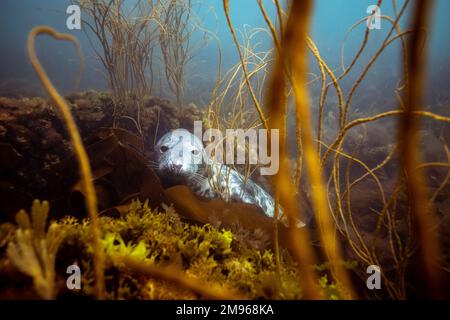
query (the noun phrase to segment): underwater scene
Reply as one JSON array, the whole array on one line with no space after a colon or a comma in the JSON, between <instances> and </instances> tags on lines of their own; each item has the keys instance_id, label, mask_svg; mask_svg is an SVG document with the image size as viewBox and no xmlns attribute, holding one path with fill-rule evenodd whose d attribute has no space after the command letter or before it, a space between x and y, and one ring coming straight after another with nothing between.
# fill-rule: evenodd
<instances>
[{"instance_id":1,"label":"underwater scene","mask_svg":"<svg viewBox=\"0 0 450 320\"><path fill-rule=\"evenodd\" d=\"M0 300L81 299L131 300L371 300L450 299L450 19L450 1L442 0L2 0L0 10Z\"/></svg>"}]
</instances>

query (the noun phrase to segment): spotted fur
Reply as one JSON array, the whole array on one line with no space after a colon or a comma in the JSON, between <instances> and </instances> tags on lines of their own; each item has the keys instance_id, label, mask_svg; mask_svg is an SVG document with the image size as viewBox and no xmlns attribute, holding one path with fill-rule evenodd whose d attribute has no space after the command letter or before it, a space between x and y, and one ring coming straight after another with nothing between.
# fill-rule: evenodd
<instances>
[{"instance_id":1,"label":"spotted fur","mask_svg":"<svg viewBox=\"0 0 450 320\"><path fill-rule=\"evenodd\" d=\"M223 164L219 164L210 159L205 156L205 152L202 141L185 129L178 129L166 133L158 142L155 146L157 164L156 168L159 175L177 178L187 184L193 192L202 197L209 199L222 199L226 201L237 201L255 205L261 208L265 215L269 217L274 217L275 203L273 197L261 187L250 179L247 179L237 171ZM299 221L298 226L305 225Z\"/></svg>"}]
</instances>

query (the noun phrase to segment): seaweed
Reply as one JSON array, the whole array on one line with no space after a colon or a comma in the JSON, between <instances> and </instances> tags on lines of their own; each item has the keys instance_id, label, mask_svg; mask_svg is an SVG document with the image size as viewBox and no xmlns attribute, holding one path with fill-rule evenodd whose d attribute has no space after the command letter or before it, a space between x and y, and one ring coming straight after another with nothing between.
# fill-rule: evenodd
<instances>
[{"instance_id":1,"label":"seaweed","mask_svg":"<svg viewBox=\"0 0 450 320\"><path fill-rule=\"evenodd\" d=\"M41 26L33 29L30 33L28 39L28 52L31 63L44 87L48 92L51 97L62 114L70 135L75 151L79 165L80 172L83 178L83 187L86 194L86 202L89 214L92 221L92 238L94 246L94 253L96 281L96 294L99 299L103 297L104 286L103 263L103 257L100 248L100 236L101 232L98 225L98 215L97 200L93 183L91 168L87 154L69 107L67 103L64 99L58 92L49 79L45 71L40 64L35 51L35 39L38 34L48 34L59 40L65 40L73 42L77 49L79 56L82 57L80 47L76 38L68 34L62 34L49 27Z\"/></svg>"},{"instance_id":2,"label":"seaweed","mask_svg":"<svg viewBox=\"0 0 450 320\"><path fill-rule=\"evenodd\" d=\"M83 289L81 295L100 298L211 298L215 299L250 298L305 298L354 299L364 295L375 298L379 295L356 289L354 276L365 277L365 265L382 265L383 297L402 299L415 294L430 297L443 297L448 261L448 249L440 246L448 242L446 201L450 177L449 156L445 126L450 122L448 115L440 115L422 106L425 56L424 48L430 5L421 0L413 4L411 29L402 30L400 22L412 2L405 0L400 8L393 0L394 15L381 17L391 25L381 44L359 70L357 66L367 51L371 30L366 28L359 48L345 66L344 47L347 36L372 16L363 18L350 27L342 44L341 70L329 66L308 31L313 1L292 1L286 14L280 1L275 0L276 19L271 19L262 0L256 2L268 28L234 29L229 12L229 1L223 0L223 7L227 24L239 57L239 62L223 73L220 44L218 74L206 115L194 107L183 107L185 69L189 59L191 29L191 2L149 2L147 7L135 7L141 19L131 19L121 7L122 2L85 2L94 24L86 23L100 40L104 50L100 55L109 74L112 93L71 94L69 106L55 89L38 62L34 49L34 38L42 32L76 44L76 38L40 26L30 33L28 47L31 61L45 87L64 117L76 155L49 169L61 174L79 166L80 177L67 177L70 200L78 204L74 210L56 207L60 215L79 214L86 200L89 218L81 220L67 216L45 228L48 211L48 203L33 202L31 217L23 211L16 215L18 228L6 223L0 226L0 250L7 248L2 263L11 264L33 278L35 290L42 298L52 299L68 293L57 287L55 268L64 268L75 260L83 269ZM243 204L200 200L184 186L163 187L147 163L150 149L162 132L185 124L197 116L210 128L258 127L280 129L280 171L272 182L277 206L282 205L289 221L288 228L262 215L257 208ZM356 108L356 95L366 77L385 50L398 42L403 60L403 77L394 90L397 101L395 108L373 114L374 106ZM153 90L152 60L155 40L159 42L169 88L178 100L176 109L164 100L148 96ZM13 173L1 180L2 210L9 215L33 197L10 183ZM21 166L28 148L1 142L0 166L8 170ZM429 150L420 143L424 137L419 120L444 124L433 130L440 154L438 160L430 161L424 157ZM389 143L371 148L372 126L390 118L398 120L389 129L399 128L398 138L388 137ZM17 145L31 144L24 137L33 133L21 123L12 128L4 124L15 117L9 110L1 115L0 136L12 136L17 130ZM297 196L305 189L311 199L315 218L311 227L300 230L292 226L297 213L305 215L307 204L297 202ZM289 101L294 101L296 160L289 159ZM259 52L254 42L260 34L273 39L274 49ZM89 129L84 148L71 113ZM121 29L118 48L110 48L105 26L111 32ZM45 101L27 100L20 103L41 108L38 117L50 110ZM47 149L60 139L61 133L55 130L42 141ZM317 81L320 89L317 99L310 99L307 87ZM238 170L247 178L252 176L257 166L246 164ZM317 76L307 68L308 55L317 63ZM356 79L346 91L343 83L356 71ZM92 132L98 122L114 126ZM363 268L347 268L347 260L354 260ZM52 120L40 119L43 127L52 127ZM14 104L12 100L1 99L2 106ZM421 275L410 282L412 270ZM317 234L320 247L311 246ZM109 108L116 109L111 117L104 111ZM117 126L137 132L139 137ZM57 251L61 244L67 250Z\"/></svg>"},{"instance_id":3,"label":"seaweed","mask_svg":"<svg viewBox=\"0 0 450 320\"><path fill-rule=\"evenodd\" d=\"M423 101L424 79L424 69L425 55L422 50L421 43L425 35L424 28L428 23L431 16L431 4L426 1L418 1L415 5L412 26L415 31L409 41L408 45L409 53L407 61L408 70L407 79L409 84L405 95L405 108L401 120L401 129L399 134L401 158L401 163L405 171L405 187L408 193L411 206L411 214L413 218L413 228L417 237L419 261L424 276L423 285L426 291L425 296L432 298L443 298L446 290L442 284L446 276L439 267L441 256L441 251L438 234L430 230L436 225L434 209L433 211L431 204L428 189L423 172L416 169L421 161L421 152L418 147L418 137L419 123L414 113L422 108Z\"/></svg>"},{"instance_id":4,"label":"seaweed","mask_svg":"<svg viewBox=\"0 0 450 320\"><path fill-rule=\"evenodd\" d=\"M299 190L305 162L309 193L312 199L314 212L322 247L331 266L331 275L344 294L340 297L356 298L349 275L338 265L342 255L355 257L366 265L392 265L381 272L386 285L387 295L392 298L406 298L406 272L414 267L411 259L419 259L432 281L423 282L422 286L439 288L443 275L438 270L442 265L436 235L424 230L438 230L431 209L437 193L442 192L448 182L447 174L437 184L433 193L427 196L426 178L418 170L440 164L421 163L419 145L415 138L419 129L418 121L422 118L429 118L446 124L450 118L425 110L421 110L420 95L423 77L424 54L419 44L426 38L426 10L418 10L424 3L417 4L412 10L416 15L410 29L402 30L400 22L411 2L406 0L399 8L394 0L394 17L382 16L391 25L381 45L362 67L360 71L355 67L366 51L371 31L366 29L360 46L346 67L344 63L344 42L342 46L342 71L338 73L327 65L314 42L307 34L311 3L291 2L287 15L279 1L274 1L278 20L274 23L269 16L262 1L256 1L263 16L274 44L273 55L276 59L272 66L265 107L258 101L253 101L254 109L260 114L261 122L267 117L271 128L279 128L281 133L280 157L284 162L287 157L285 137L287 128L286 114L290 94L295 98L297 155L293 185L288 162L280 166L281 170L273 182L277 197L288 212L298 212L298 206L289 195L292 189ZM368 116L369 109L363 112L352 108L354 98L363 81L383 52L395 42L400 42L403 61L403 78L394 90L399 106L395 109ZM360 158L358 153L369 139L365 125L371 122L396 115L401 120L399 141L374 152L383 159L372 166L374 159ZM299 243L292 248L302 274L312 276L307 267L315 262L315 252L308 247L308 236L297 234L290 239ZM368 197L376 198L379 202L367 209L371 214L356 216L351 207L357 205L354 189L369 185L368 179L375 187ZM229 9L228 1L224 1L224 10L231 35L239 51L240 62L250 94L253 88L240 47L247 48L247 44L239 44L228 13ZM320 93L318 99L317 129L311 125L312 115L307 86L320 79ZM393 189L381 176L394 159L404 159L396 169L401 173L404 168L408 171L407 175L399 174ZM306 47L317 62L320 74L307 82L306 51ZM341 88L342 82L352 72L358 74L347 93ZM414 245L416 235L423 251L426 246L432 247L430 256L418 255ZM305 287L308 296L318 297L315 280ZM351 26L345 37L373 16L369 15ZM328 112L328 127L325 132L324 120L330 105L336 108L339 116L334 118L333 110ZM337 101L327 101L331 87L335 88ZM369 218L374 228L369 235L365 229ZM353 163L364 171L353 178L357 170L353 169ZM381 247L380 241L386 241L387 255ZM340 249L339 235L342 235L344 251ZM342 159L347 159L346 168L342 167ZM416 234L414 227L423 230ZM360 126L360 131L349 131ZM430 212L419 217L419 212ZM268 109L268 117L263 113ZM378 1L379 7L384 1Z\"/></svg>"},{"instance_id":5,"label":"seaweed","mask_svg":"<svg viewBox=\"0 0 450 320\"><path fill-rule=\"evenodd\" d=\"M15 232L15 238L8 243L7 252L7 256L16 266L21 271L33 278L34 287L37 293L44 299L52 299L56 297L55 286L55 261L57 252L66 235L64 228L55 223L51 223L47 231L45 230L49 209L49 205L47 201L41 202L34 200L31 210L31 215L22 210L17 214L16 218L18 227Z\"/></svg>"},{"instance_id":6,"label":"seaweed","mask_svg":"<svg viewBox=\"0 0 450 320\"><path fill-rule=\"evenodd\" d=\"M167 86L169 91L174 97L178 107L183 107L186 88L186 70L192 58L192 53L200 48L207 39L200 20L196 18L193 8L196 4L191 1L167 1L154 0L150 1L140 1L130 7L123 1L77 1L87 14L87 18L83 19L83 23L86 27L86 34L96 54L107 72L107 78L114 102L114 126L121 126L121 120L126 120L133 124L141 136L145 136L143 124L143 111L145 104L145 97L155 94L157 82L159 81L159 95L163 96L163 81ZM198 42L194 34L199 32L205 35ZM155 63L156 59L161 59L162 67ZM91 38L96 39L96 43Z\"/></svg>"},{"instance_id":7,"label":"seaweed","mask_svg":"<svg viewBox=\"0 0 450 320\"><path fill-rule=\"evenodd\" d=\"M145 203L135 200L130 205L126 214L119 218L100 217L99 222L104 234L101 241L101 247L105 257L105 298L111 299L134 298L146 299L153 298L188 298L237 299L247 298L284 299L297 299L301 297L300 277L293 261L288 253L284 252L279 275L275 263L272 250L255 248L248 242L249 238L240 238L233 232L228 229L219 229L209 224L199 225L183 221L181 216L171 207L166 207L166 211L153 210ZM36 291L45 298L58 298L71 294L68 289L61 286L57 290L55 284L64 273L59 272L75 262L82 269L82 289L77 295L91 297L95 294L92 254L93 247L90 238L90 219L80 220L70 216L52 222L46 233L44 227L49 203L36 201L33 206L31 223L28 215L23 212L18 213L18 227L15 238L5 237L8 244L8 255L0 259L11 259L19 270L34 277ZM3 224L0 229L8 230L8 224Z\"/></svg>"}]
</instances>

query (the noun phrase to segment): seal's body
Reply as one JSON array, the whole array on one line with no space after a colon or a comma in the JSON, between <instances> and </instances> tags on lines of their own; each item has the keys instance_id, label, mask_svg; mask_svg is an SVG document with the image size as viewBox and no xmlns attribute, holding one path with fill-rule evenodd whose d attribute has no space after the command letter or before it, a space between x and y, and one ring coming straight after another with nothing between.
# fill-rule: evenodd
<instances>
[{"instance_id":1,"label":"seal's body","mask_svg":"<svg viewBox=\"0 0 450 320\"><path fill-rule=\"evenodd\" d=\"M202 197L209 199L222 199L226 201L238 201L255 205L261 208L265 214L270 217L274 217L275 206L275 202L272 196L256 183L249 179L247 179L235 170L223 164L217 163L207 157L202 142L195 135L184 129L178 129L167 133L161 138L155 146L156 160L157 158L156 169L160 176L169 177L174 181L187 184L193 192ZM298 226L304 226L301 222Z\"/></svg>"}]
</instances>

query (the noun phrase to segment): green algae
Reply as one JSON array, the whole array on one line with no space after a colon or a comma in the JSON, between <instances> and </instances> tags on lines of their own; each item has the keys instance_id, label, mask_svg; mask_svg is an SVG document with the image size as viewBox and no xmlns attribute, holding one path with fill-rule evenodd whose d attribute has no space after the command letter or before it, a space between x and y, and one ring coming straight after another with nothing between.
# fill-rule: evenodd
<instances>
[{"instance_id":1,"label":"green algae","mask_svg":"<svg viewBox=\"0 0 450 320\"><path fill-rule=\"evenodd\" d=\"M256 248L244 238L238 237L229 230L217 228L208 224L200 225L182 219L172 207L165 206L165 210L152 210L146 202L142 203L136 200L132 202L127 213L119 218L103 216L98 220L103 233L101 246L105 256L105 277L106 299L193 299L204 298L199 294L169 281L119 268L115 263L115 257L127 257L162 267L174 267L188 277L205 283L222 287L238 293L244 297L252 299L298 299L302 297L301 280L294 262L286 252L283 256L280 272L277 271L273 251ZM55 271L53 279L47 279L53 291L51 295L46 295L35 286L30 286L29 290L33 290L42 298L57 298L71 296L91 298L95 296L94 284L95 282L92 258L92 239L89 219L80 220L71 216L67 216L57 221L51 221L49 230L59 230L57 252L54 261L49 263L48 268ZM66 288L67 267L74 264L81 268L81 290L70 290ZM14 259L1 250L0 262L11 262L15 267L23 271ZM10 232L1 245L8 246L22 240ZM23 232L24 225L22 223L15 227L16 232ZM11 225L1 225L1 230L10 230ZM39 233L45 237L45 233L41 224ZM35 272L24 272L33 278ZM22 211L18 217L24 217ZM10 285L14 288L14 279ZM28 224L31 233L33 228Z\"/></svg>"}]
</instances>

